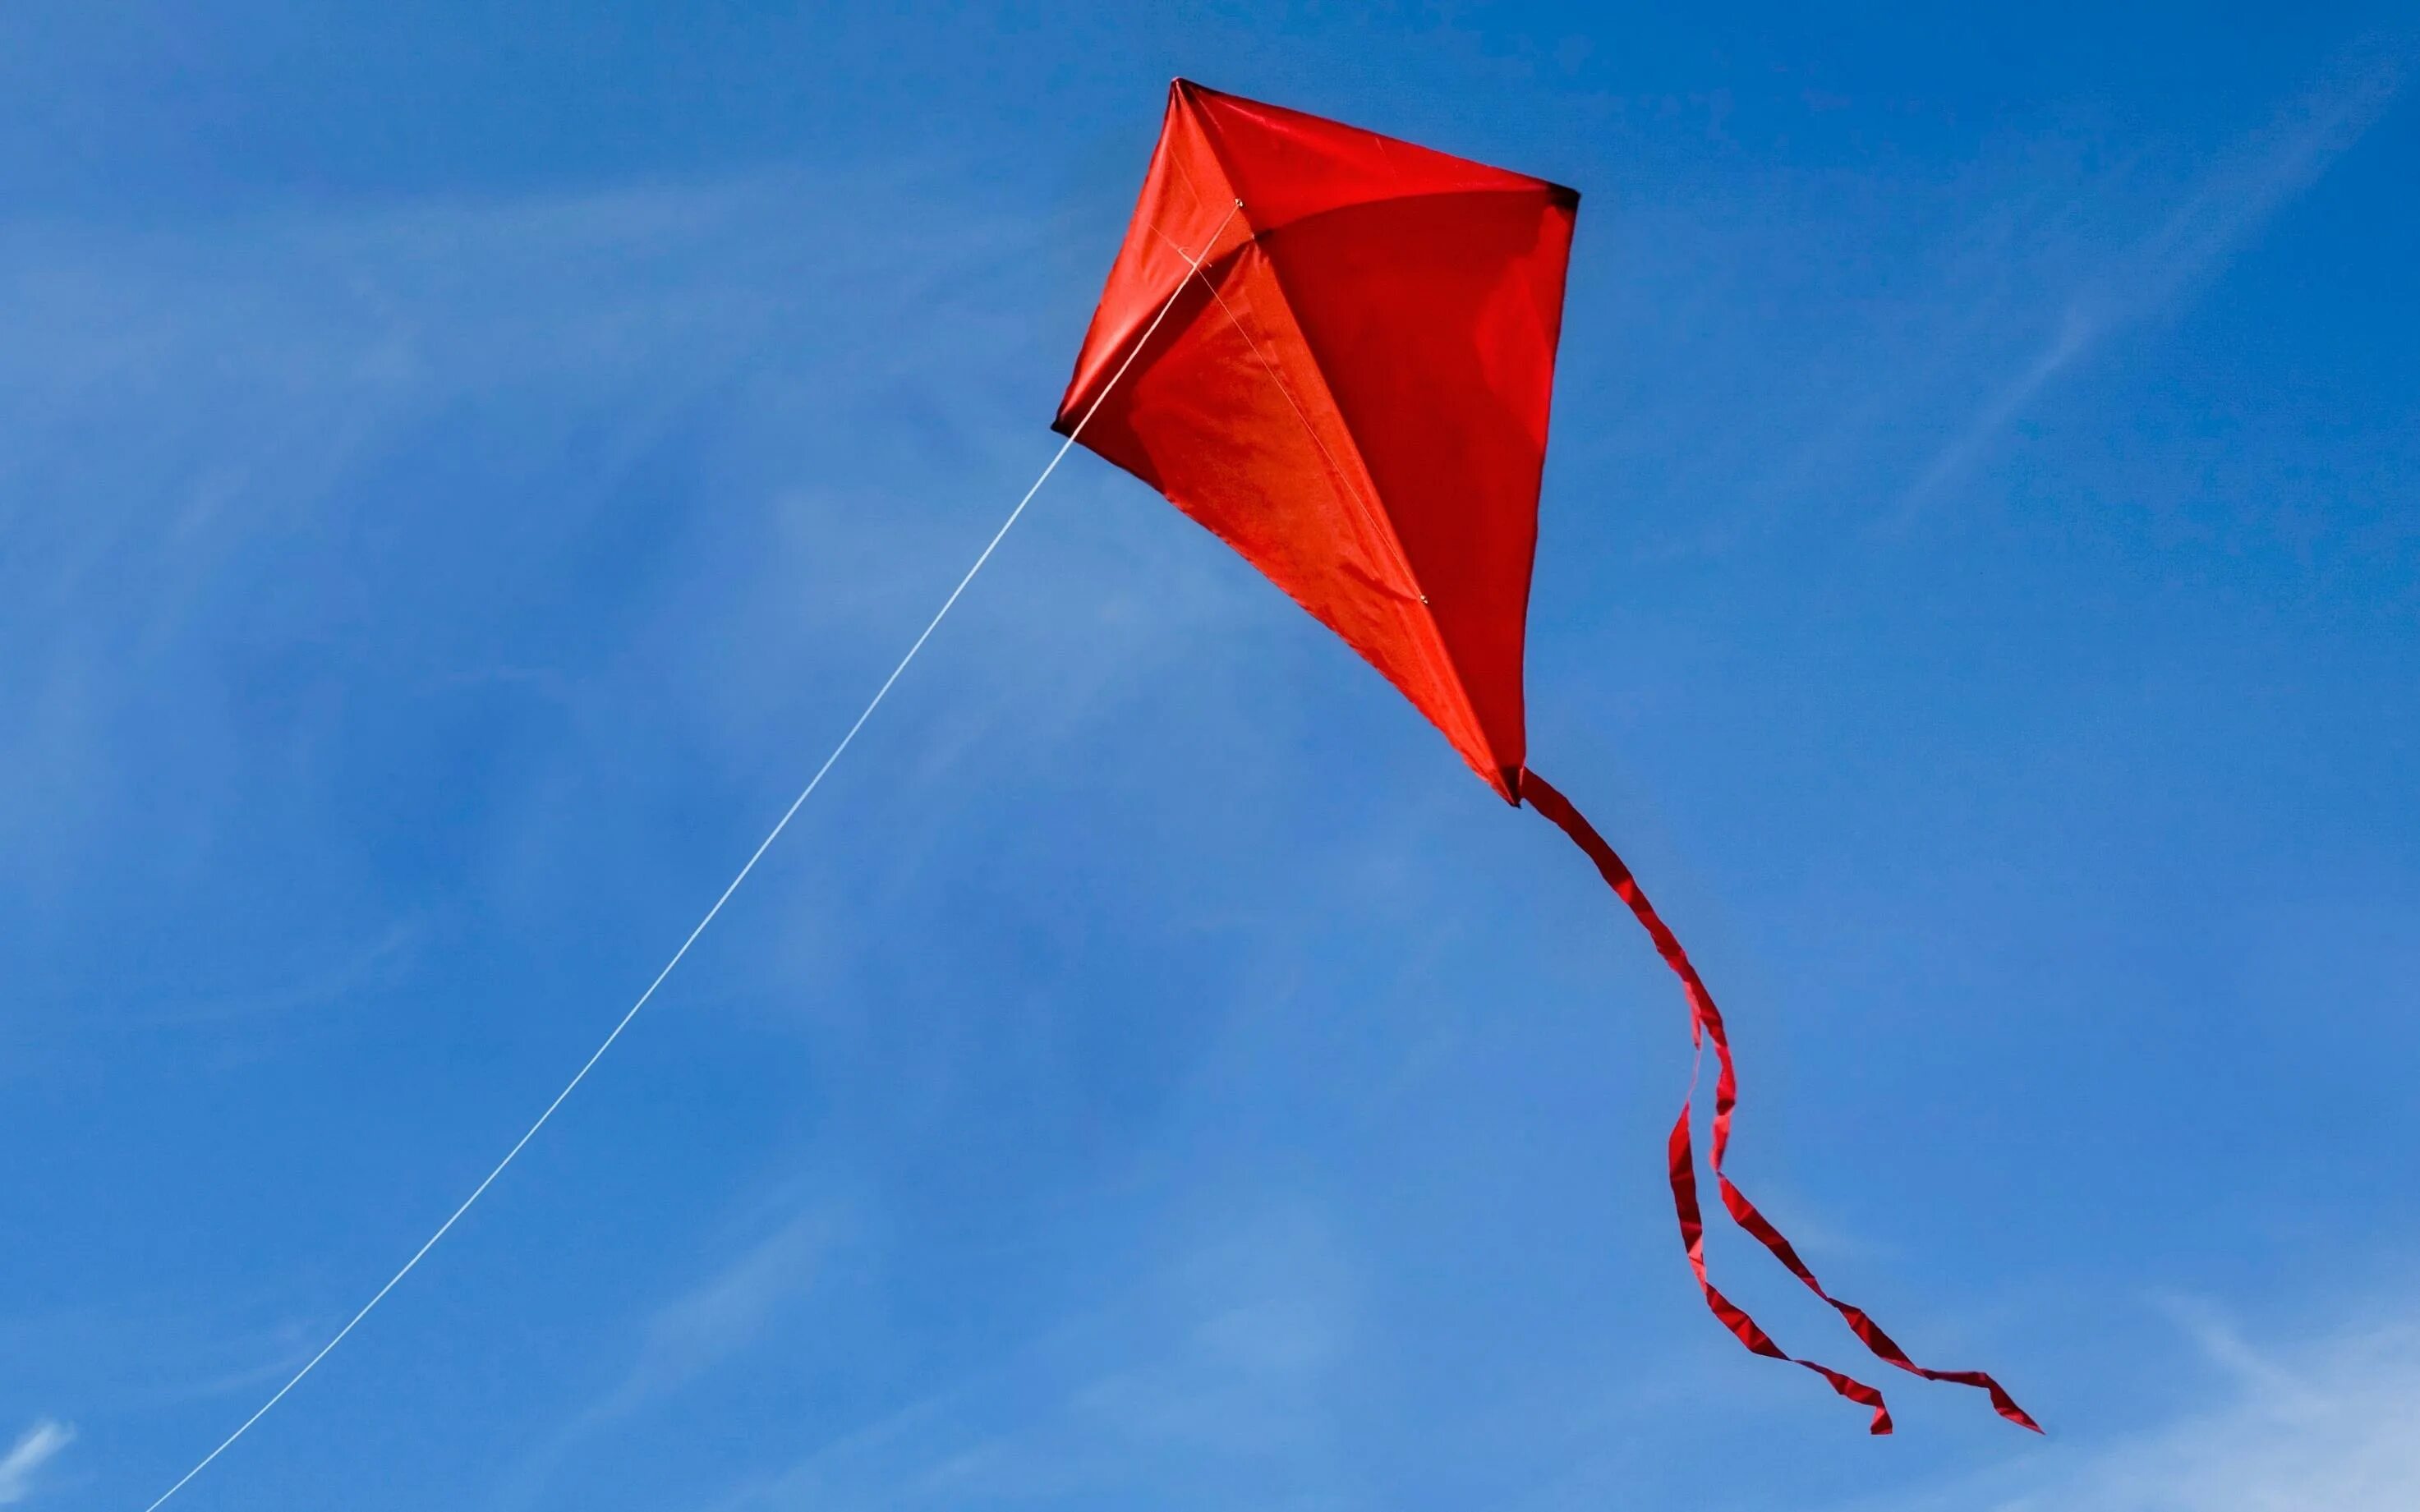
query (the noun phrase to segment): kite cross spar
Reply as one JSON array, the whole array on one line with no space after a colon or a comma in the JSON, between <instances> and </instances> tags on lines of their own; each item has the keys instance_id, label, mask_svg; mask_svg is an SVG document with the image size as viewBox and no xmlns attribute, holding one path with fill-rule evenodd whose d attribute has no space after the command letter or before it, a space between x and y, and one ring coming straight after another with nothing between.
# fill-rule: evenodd
<instances>
[{"instance_id":1,"label":"kite cross spar","mask_svg":"<svg viewBox=\"0 0 2420 1512\"><path fill-rule=\"evenodd\" d=\"M645 1006L845 751L1071 448L1080 443L1146 483L1233 548L1393 683L1500 798L1537 810L1585 853L1682 982L1698 1054L1712 1044L1717 1072L1709 1155L1724 1211L1840 1317L1875 1357L1921 1378L1978 1387L2009 1423L2040 1430L1991 1375L1920 1366L1861 1308L1836 1297L1725 1170L1739 1086L1727 1026L1699 971L1618 854L1568 799L1527 764L1523 663L1540 492L1568 256L1579 195L1562 186L1176 80L1136 209L1052 424L1065 440L806 786L647 988L524 1134L408 1262L254 1414L145 1510L154 1512L259 1421L355 1329L485 1194ZM1749 1351L1805 1367L1871 1413L1870 1432L1892 1431L1881 1392L1830 1366L1791 1355L1710 1279L1692 1129L1695 1079L1667 1144L1668 1180L1686 1257L1712 1313Z\"/></svg>"}]
</instances>

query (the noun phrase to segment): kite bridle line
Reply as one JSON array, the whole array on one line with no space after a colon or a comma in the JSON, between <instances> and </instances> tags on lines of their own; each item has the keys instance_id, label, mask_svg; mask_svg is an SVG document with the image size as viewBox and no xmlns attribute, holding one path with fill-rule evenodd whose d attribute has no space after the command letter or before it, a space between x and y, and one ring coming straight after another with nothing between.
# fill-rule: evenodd
<instances>
[{"instance_id":1,"label":"kite bridle line","mask_svg":"<svg viewBox=\"0 0 2420 1512\"><path fill-rule=\"evenodd\" d=\"M1184 291L1202 259L1186 255L1188 270L1046 465L816 771L650 983L539 1116L462 1202L382 1287L303 1365L247 1419L143 1510L155 1512L243 1436L323 1362L416 1267L479 1200L595 1068L675 970L827 776L985 564L1142 351ZM1204 243L1204 259L1243 205L1238 198Z\"/></svg>"},{"instance_id":2,"label":"kite bridle line","mask_svg":"<svg viewBox=\"0 0 2420 1512\"><path fill-rule=\"evenodd\" d=\"M1185 258L1292 410L1302 428L1320 454L1340 492L1356 508L1364 536L1389 555L1420 605L1429 605L1429 595L1419 590L1418 578L1395 531L1382 523L1380 513L1357 487L1319 432L1254 335L1206 272L1208 250L1199 258L1191 257L1155 226L1151 228Z\"/></svg>"},{"instance_id":3,"label":"kite bridle line","mask_svg":"<svg viewBox=\"0 0 2420 1512\"><path fill-rule=\"evenodd\" d=\"M1184 258L1280 394L1284 398L1300 426L1320 455L1337 491L1352 508L1366 548L1390 560L1419 606L1430 606L1430 596L1422 588L1400 536L1341 463L1259 341L1207 271L1208 249L1200 258L1191 257L1155 225L1151 229ZM1422 639L1419 653L1444 683L1458 688L1461 685L1441 650ZM1475 718L1465 697L1465 717Z\"/></svg>"}]
</instances>

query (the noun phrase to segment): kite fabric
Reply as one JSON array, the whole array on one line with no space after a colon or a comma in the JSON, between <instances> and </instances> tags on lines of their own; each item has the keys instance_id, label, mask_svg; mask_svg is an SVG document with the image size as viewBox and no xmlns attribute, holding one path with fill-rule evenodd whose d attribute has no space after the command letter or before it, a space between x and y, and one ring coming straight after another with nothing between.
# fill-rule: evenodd
<instances>
[{"instance_id":1,"label":"kite fabric","mask_svg":"<svg viewBox=\"0 0 2420 1512\"><path fill-rule=\"evenodd\" d=\"M1501 798L1537 810L1586 853L1683 982L1699 1053L1711 1041L1718 1069L1709 1154L1725 1212L1838 1314L1876 1357L1926 1379L1977 1386L2009 1422L2040 1429L1990 1375L1919 1366L1860 1308L1831 1296L1779 1230L1724 1172L1738 1087L1727 1026L1697 969L1616 852L1559 792L1528 768L1522 661L1554 367L1578 193L1567 188L1307 115L1179 81L1172 84L1160 140L1052 427L1149 485L1232 547L1389 679ZM1688 1102L1668 1138L1669 1181L1687 1257L1710 1309L1744 1348L1819 1373L1838 1395L1871 1410L1871 1433L1892 1431L1882 1393L1862 1381L1785 1351L1708 1276Z\"/></svg>"}]
</instances>

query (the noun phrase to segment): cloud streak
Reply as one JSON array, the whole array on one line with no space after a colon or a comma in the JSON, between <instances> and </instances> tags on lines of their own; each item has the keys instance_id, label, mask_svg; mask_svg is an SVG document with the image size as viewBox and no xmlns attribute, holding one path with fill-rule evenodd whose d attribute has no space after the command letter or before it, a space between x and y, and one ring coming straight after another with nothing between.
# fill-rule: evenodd
<instances>
[{"instance_id":1,"label":"cloud streak","mask_svg":"<svg viewBox=\"0 0 2420 1512\"><path fill-rule=\"evenodd\" d=\"M0 1505L12 1505L24 1502L33 1494L32 1483L37 1472L70 1445L76 1434L73 1427L46 1417L23 1432L5 1458L0 1458Z\"/></svg>"},{"instance_id":2,"label":"cloud streak","mask_svg":"<svg viewBox=\"0 0 2420 1512\"><path fill-rule=\"evenodd\" d=\"M820 1207L788 1219L778 1230L750 1245L721 1269L659 1307L644 1324L635 1359L618 1381L582 1409L517 1468L504 1499L510 1506L535 1503L549 1478L589 1436L703 1376L734 1356L765 1340L785 1309L814 1285L841 1227L839 1218Z\"/></svg>"},{"instance_id":3,"label":"cloud streak","mask_svg":"<svg viewBox=\"0 0 2420 1512\"><path fill-rule=\"evenodd\" d=\"M1130 1292L1060 1325L1020 1350L876 1422L814 1447L783 1468L737 1487L712 1504L721 1512L787 1512L793 1508L900 1507L1063 1498L1151 1499L1173 1505L1275 1504L1319 1500L1311 1489L1335 1480L1336 1373L1353 1350L1357 1265L1315 1208L1276 1208L1242 1218L1229 1236L1195 1247Z\"/></svg>"},{"instance_id":4,"label":"cloud streak","mask_svg":"<svg viewBox=\"0 0 2420 1512\"><path fill-rule=\"evenodd\" d=\"M2399 1512L2420 1502L2420 1319L2408 1310L2345 1328L2302 1348L2282 1351L2257 1350L2208 1306L2172 1303L2169 1307L2207 1362L2234 1387L2228 1400L2172 1422L2114 1438L2078 1456L2033 1455L2018 1468L1909 1500L1859 1504L1863 1512L1948 1512L1952 1508L2009 1512L2285 1512L2317 1506L2335 1512Z\"/></svg>"},{"instance_id":5,"label":"cloud streak","mask_svg":"<svg viewBox=\"0 0 2420 1512\"><path fill-rule=\"evenodd\" d=\"M2405 59L2389 53L2347 68L2224 155L2179 207L2149 235L2118 257L2071 297L2031 361L1985 403L1962 433L1941 449L1902 499L1897 523L1907 524L1944 484L1972 462L2048 384L2116 331L2188 299L2273 213L2306 189L2383 116L2400 84Z\"/></svg>"}]
</instances>

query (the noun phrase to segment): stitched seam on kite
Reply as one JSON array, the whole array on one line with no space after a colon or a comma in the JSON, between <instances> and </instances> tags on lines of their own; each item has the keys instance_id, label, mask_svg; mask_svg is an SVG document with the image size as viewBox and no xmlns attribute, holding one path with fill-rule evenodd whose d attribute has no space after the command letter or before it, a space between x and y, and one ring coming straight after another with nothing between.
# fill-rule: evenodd
<instances>
[{"instance_id":1,"label":"stitched seam on kite","mask_svg":"<svg viewBox=\"0 0 2420 1512\"><path fill-rule=\"evenodd\" d=\"M1298 422L1322 455L1339 489L1352 504L1366 539L1389 554L1420 603L1428 602L1399 539L1347 470L1343 469L1274 364L1216 285L1204 276L1203 283L1295 413Z\"/></svg>"},{"instance_id":2,"label":"stitched seam on kite","mask_svg":"<svg viewBox=\"0 0 2420 1512\"><path fill-rule=\"evenodd\" d=\"M1400 542L1340 463L1274 365L1204 269L1208 251L1200 260L1189 256L1154 223L1147 225L1185 259L1240 335L1293 410L1306 433L1321 454L1338 487L1352 504L1370 544L1384 544L1422 604L1429 602Z\"/></svg>"},{"instance_id":3,"label":"stitched seam on kite","mask_svg":"<svg viewBox=\"0 0 2420 1512\"><path fill-rule=\"evenodd\" d=\"M1273 225L1257 226L1253 240L1269 258L1271 270L1282 297L1287 285L1283 260L1276 255L1274 241L1279 233L1379 207L1421 201L1466 199L1543 193L1544 206L1575 209L1578 193L1544 180L1532 179L1525 186L1481 186L1378 196L1312 211ZM1439 629L1438 653L1445 660L1450 681L1464 701L1478 745L1495 754L1487 730L1471 701L1453 646L1447 642ZM1517 777L1500 769L1489 779L1501 781L1508 796L1517 803ZM1525 624L1529 585L1525 584L1523 599ZM1313 345L1314 373L1321 353ZM1311 331L1303 332L1306 344L1313 342Z\"/></svg>"},{"instance_id":4,"label":"stitched seam on kite","mask_svg":"<svg viewBox=\"0 0 2420 1512\"><path fill-rule=\"evenodd\" d=\"M1383 513L1362 497L1308 418L1303 409L1250 332L1229 305L1215 284L1202 270L1207 255L1207 248L1200 261L1188 258L1195 274L1202 276L1204 286L1218 302L1294 410L1299 422L1326 459L1340 486L1360 514L1365 532L1381 538L1391 550L1397 563L1422 607L1430 603L1399 537L1383 517ZM1443 653L1442 633L1433 623L1428 626L1439 642L1438 652L1445 656L1450 682L1461 698L1473 729L1482 734L1466 689L1463 686L1458 667L1453 666L1450 654ZM1227 167L1226 156L1220 147L1220 132L1214 118L1204 111L1196 124L1213 158L1223 168ZM1290 221L1268 225L1253 224L1253 234L1246 245L1260 244L1270 233L1295 222ZM1373 204L1440 196L1433 193L1386 196L1363 203ZM1270 271L1282 298L1284 291L1283 280L1278 273L1275 259L1270 257ZM1480 193L1526 193L1528 189L1504 186ZM1361 475L1367 477L1367 465L1362 463ZM1240 208L1244 202L1239 194L1235 204ZM1295 217L1296 222L1311 217ZM1230 169L1229 177L1232 185L1233 174ZM1355 207L1335 207L1340 209Z\"/></svg>"},{"instance_id":5,"label":"stitched seam on kite","mask_svg":"<svg viewBox=\"0 0 2420 1512\"><path fill-rule=\"evenodd\" d=\"M1412 193L1380 195L1309 211L1274 224L1256 226L1257 234L1263 237L1327 216L1412 201L1491 195L1533 195L1551 203L1562 196L1575 195L1576 192L1540 180L1527 186L1475 186L1462 189L1420 191Z\"/></svg>"},{"instance_id":6,"label":"stitched seam on kite","mask_svg":"<svg viewBox=\"0 0 2420 1512\"><path fill-rule=\"evenodd\" d=\"M1579 195L1574 189L1532 177L1474 163L1469 166L1523 180L1513 184L1474 185L1464 188L1377 195L1347 205L1334 206L1270 224L1256 224L1247 246L1259 245L1270 259L1270 270L1281 299L1286 297L1286 282L1269 245L1269 239L1277 232L1325 217L1388 205L1425 200L1507 195L1535 195L1547 206L1575 209ZM1486 752L1490 762L1481 774L1517 804L1518 800L1518 766L1509 773L1497 764L1497 757L1486 725L1481 717L1453 651L1432 613L1422 625L1408 605L1401 609L1412 625L1414 638L1432 678L1451 688L1460 707L1464 733L1455 743ZM1224 147L1224 132L1216 112L1195 105L1196 127L1212 156L1233 184L1234 174ZM1418 575L1412 571L1406 553L1389 523L1384 532L1415 592L1420 594L1420 608L1429 607L1428 595L1420 590ZM1263 365L1294 407L1299 420L1326 456L1327 449L1267 359L1262 356ZM1258 357L1259 347L1219 294L1215 284L1203 273L1203 282ZM1217 97L1219 92L1193 85L1193 91ZM1357 505L1362 502L1358 495L1348 486L1346 490ZM1388 139L1375 133L1368 133L1384 146ZM1331 469L1337 467L1332 456L1327 457ZM1365 526L1370 525L1365 509Z\"/></svg>"},{"instance_id":7,"label":"stitched seam on kite","mask_svg":"<svg viewBox=\"0 0 2420 1512\"><path fill-rule=\"evenodd\" d=\"M1417 598L1417 605L1398 600L1397 612L1413 629L1413 640L1432 678L1451 688L1460 703L1465 738L1481 749L1488 749L1487 735L1435 617L1421 612L1431 607L1400 540L1380 511L1370 503L1337 460L1272 363L1262 351L1246 326L1205 274L1203 282L1290 406L1327 464L1338 486L1360 517L1365 532L1381 540L1391 551Z\"/></svg>"},{"instance_id":8,"label":"stitched seam on kite","mask_svg":"<svg viewBox=\"0 0 2420 1512\"><path fill-rule=\"evenodd\" d=\"M1418 605L1398 602L1398 612L1412 623L1414 642L1432 677L1450 687L1460 702L1465 740L1494 754L1460 671L1434 618L1417 612L1431 606L1399 538L1381 515L1363 496L1342 467L1279 372L1204 270L1206 257L1193 269L1280 393L1330 469L1339 488L1354 507L1367 533L1380 538L1390 550L1418 599ZM1256 230L1252 241L1258 243L1266 231Z\"/></svg>"}]
</instances>

